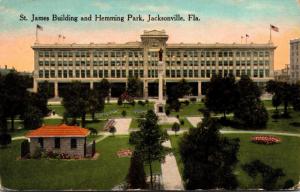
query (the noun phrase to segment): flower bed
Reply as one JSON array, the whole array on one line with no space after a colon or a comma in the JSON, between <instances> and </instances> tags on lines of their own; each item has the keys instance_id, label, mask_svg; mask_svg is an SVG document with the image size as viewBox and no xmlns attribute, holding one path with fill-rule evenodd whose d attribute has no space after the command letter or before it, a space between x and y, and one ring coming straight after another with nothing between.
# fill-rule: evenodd
<instances>
[{"instance_id":1,"label":"flower bed","mask_svg":"<svg viewBox=\"0 0 300 192\"><path fill-rule=\"evenodd\" d=\"M132 151L129 149L121 149L123 150L119 150L117 153L117 155L119 158L124 157L130 157L132 155Z\"/></svg>"},{"instance_id":2,"label":"flower bed","mask_svg":"<svg viewBox=\"0 0 300 192\"><path fill-rule=\"evenodd\" d=\"M254 143L260 144L264 144L268 145L272 144L276 144L281 142L281 139L277 137L271 136L253 136L252 138L251 136L251 141Z\"/></svg>"}]
</instances>

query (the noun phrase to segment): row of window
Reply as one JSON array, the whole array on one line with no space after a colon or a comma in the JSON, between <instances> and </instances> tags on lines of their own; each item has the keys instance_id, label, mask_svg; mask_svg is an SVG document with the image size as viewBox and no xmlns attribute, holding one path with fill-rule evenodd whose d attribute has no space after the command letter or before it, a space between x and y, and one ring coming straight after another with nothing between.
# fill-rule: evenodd
<instances>
[{"instance_id":1,"label":"row of window","mask_svg":"<svg viewBox=\"0 0 300 192\"><path fill-rule=\"evenodd\" d=\"M196 51L188 51L190 52L184 51L183 52L177 51L167 51L167 57L181 57L181 52L183 57L217 57L215 56L222 57L234 57L234 53L236 57L251 57L251 53L253 52L247 51L240 51L236 52L230 51L218 51L220 52L212 51L200 51L202 52ZM271 54L267 51L258 51L260 52L254 51L253 53L253 57L269 57L270 55Z\"/></svg>"},{"instance_id":2,"label":"row of window","mask_svg":"<svg viewBox=\"0 0 300 192\"><path fill-rule=\"evenodd\" d=\"M166 70L165 77L171 77L175 78L184 77L198 78L199 77L204 78L208 78L218 73L222 74L224 70L224 75L229 74L233 74L238 77L245 74L255 77L269 77L269 69L254 69L251 75L251 69L240 69L234 70L230 69L222 70L189 70L183 69L185 70ZM55 70L39 70L39 77L42 78L85 78L108 78L110 73L110 78L127 78L126 70L111 70L113 71L105 70L93 70L93 73L90 72L90 70L75 70L75 73L73 73L73 70L58 70L56 77ZM144 77L144 70L128 70L128 77L132 77L136 76L142 78ZM148 72L148 78L154 78L158 77L158 70L150 69Z\"/></svg>"},{"instance_id":3,"label":"row of window","mask_svg":"<svg viewBox=\"0 0 300 192\"><path fill-rule=\"evenodd\" d=\"M182 61L178 60L180 61L166 61L167 66L181 66L183 63L183 66L214 66L218 63L219 66L234 66L234 62L237 67L238 66L250 66L252 61L248 60L236 60L235 63L233 60L227 61L229 60L222 60L217 62L213 60L214 61ZM70 61L39 61L39 66L54 66L52 67L59 66L91 66L91 62L89 61L74 61L76 62ZM99 60L101 61L93 61L93 66L126 66L126 61L103 61ZM269 60L254 60L253 63L254 66L260 65L261 66L265 65L269 65ZM141 61L128 61L128 66L143 66L145 62ZM148 61L148 65L151 66L157 66L159 62L151 60L153 61Z\"/></svg>"},{"instance_id":4,"label":"row of window","mask_svg":"<svg viewBox=\"0 0 300 192\"><path fill-rule=\"evenodd\" d=\"M118 57L124 57L128 55L128 57L142 57L144 56L142 51L96 51L92 52L86 51L73 51L75 52L67 51L56 51L58 52L50 51L39 51L38 53L39 57L74 57L72 56L79 57L113 57L111 58ZM187 57L217 57L215 56L222 57L251 57L252 54L253 56L254 57L269 57L270 55L269 51L256 51L252 52L248 51L239 51L235 52L231 51L201 51L196 50L192 51L167 51L166 53L167 57L182 57L180 56ZM158 54L157 52L149 51L148 53L148 57L158 58Z\"/></svg>"},{"instance_id":5,"label":"row of window","mask_svg":"<svg viewBox=\"0 0 300 192\"><path fill-rule=\"evenodd\" d=\"M107 52L109 51L100 52L102 51L92 52L92 53L88 51L77 51L73 52L69 51L60 51L56 52L52 51L39 51L38 53L39 57L55 57L57 54L57 57L74 57L72 56L79 57L90 57L92 54L94 58L95 57L124 57L127 55L130 57L143 57L143 52L141 51L127 51L129 52L121 51L115 51Z\"/></svg>"},{"instance_id":6,"label":"row of window","mask_svg":"<svg viewBox=\"0 0 300 192\"><path fill-rule=\"evenodd\" d=\"M77 148L77 139L75 138L71 138L70 141L70 148L73 149ZM59 149L61 145L61 138L54 138L54 148ZM44 138L38 138L38 142L41 148L43 149L44 147Z\"/></svg>"},{"instance_id":7,"label":"row of window","mask_svg":"<svg viewBox=\"0 0 300 192\"><path fill-rule=\"evenodd\" d=\"M269 70L265 69L267 70L259 69L261 70L256 69L254 71L253 69L253 74L251 74L251 70L236 70L234 73L234 70L191 70L183 70L181 74L181 70L167 70L166 73L166 77L180 78L181 77L190 77L199 78L197 77L205 78L209 78L214 75L219 74L227 75L228 74L232 74L236 76L237 77L239 77L243 75L248 75L250 76L263 78L264 77L269 77ZM264 73L265 71L265 75Z\"/></svg>"}]
</instances>

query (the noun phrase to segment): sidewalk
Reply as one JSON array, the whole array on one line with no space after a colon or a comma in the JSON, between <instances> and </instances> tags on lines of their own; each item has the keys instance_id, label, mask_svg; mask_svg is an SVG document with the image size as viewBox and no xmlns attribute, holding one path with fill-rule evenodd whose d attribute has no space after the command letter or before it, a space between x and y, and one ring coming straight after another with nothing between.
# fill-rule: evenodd
<instances>
[{"instance_id":1,"label":"sidewalk","mask_svg":"<svg viewBox=\"0 0 300 192\"><path fill-rule=\"evenodd\" d=\"M161 164L162 176L164 190L184 190L184 189L179 171L175 157L172 153L169 153L165 158L165 162ZM162 144L166 147L170 147L171 149L171 144L169 140L165 142Z\"/></svg>"}]
</instances>

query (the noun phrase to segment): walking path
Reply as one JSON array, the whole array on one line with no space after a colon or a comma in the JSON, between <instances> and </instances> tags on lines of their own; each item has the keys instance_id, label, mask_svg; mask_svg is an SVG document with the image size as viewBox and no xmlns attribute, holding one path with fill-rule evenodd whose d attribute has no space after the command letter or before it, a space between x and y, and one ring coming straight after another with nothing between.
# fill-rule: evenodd
<instances>
[{"instance_id":1,"label":"walking path","mask_svg":"<svg viewBox=\"0 0 300 192\"><path fill-rule=\"evenodd\" d=\"M116 133L121 134L127 134L129 133L129 129L132 119L130 118L117 118L112 120L116 121L115 122Z\"/></svg>"},{"instance_id":2,"label":"walking path","mask_svg":"<svg viewBox=\"0 0 300 192\"><path fill-rule=\"evenodd\" d=\"M184 189L179 171L175 157L171 152L170 154L166 155L165 160L161 165L162 174L162 178L163 182L164 190L184 190ZM168 141L164 142L163 145L170 148L172 147L169 139Z\"/></svg>"},{"instance_id":3,"label":"walking path","mask_svg":"<svg viewBox=\"0 0 300 192\"><path fill-rule=\"evenodd\" d=\"M198 123L202 121L202 117L186 117L186 119L190 122L193 127L197 127Z\"/></svg>"}]
</instances>

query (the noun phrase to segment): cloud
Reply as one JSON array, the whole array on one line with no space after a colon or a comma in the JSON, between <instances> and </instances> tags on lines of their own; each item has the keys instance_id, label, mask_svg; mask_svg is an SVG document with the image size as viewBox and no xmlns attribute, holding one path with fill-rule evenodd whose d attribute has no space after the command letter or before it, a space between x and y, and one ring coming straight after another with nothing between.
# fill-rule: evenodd
<instances>
[{"instance_id":1,"label":"cloud","mask_svg":"<svg viewBox=\"0 0 300 192\"><path fill-rule=\"evenodd\" d=\"M134 5L129 7L129 9L133 11L148 12L155 12L164 13L171 12L172 8L171 10L170 6L164 5L159 5L143 4L136 4Z\"/></svg>"},{"instance_id":2,"label":"cloud","mask_svg":"<svg viewBox=\"0 0 300 192\"><path fill-rule=\"evenodd\" d=\"M103 2L97 2L93 3L94 6L98 8L105 9L110 9L111 7L111 5L107 3Z\"/></svg>"},{"instance_id":3,"label":"cloud","mask_svg":"<svg viewBox=\"0 0 300 192\"><path fill-rule=\"evenodd\" d=\"M0 13L5 14L14 15L18 15L19 13L17 10L3 6L4 5L0 5ZM0 1L1 3L1 0Z\"/></svg>"}]
</instances>

